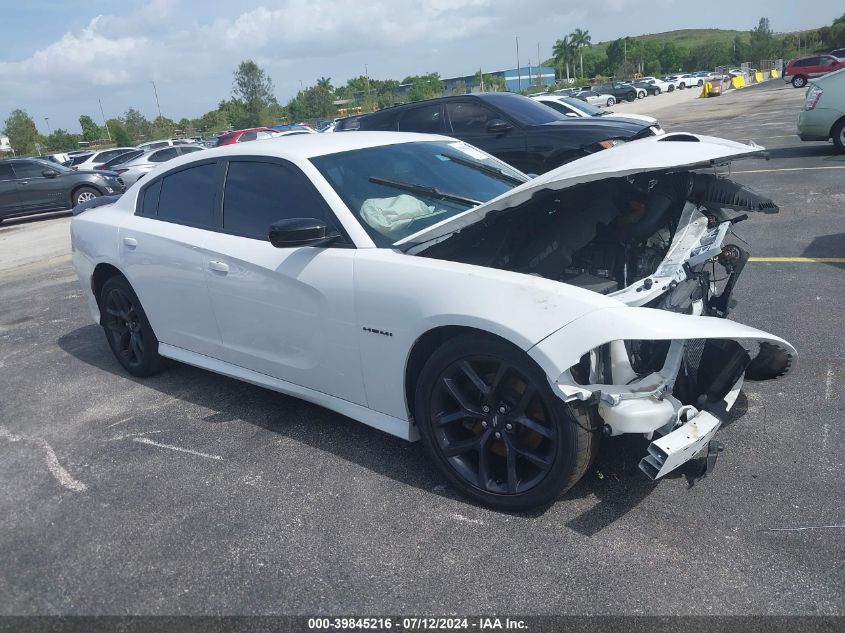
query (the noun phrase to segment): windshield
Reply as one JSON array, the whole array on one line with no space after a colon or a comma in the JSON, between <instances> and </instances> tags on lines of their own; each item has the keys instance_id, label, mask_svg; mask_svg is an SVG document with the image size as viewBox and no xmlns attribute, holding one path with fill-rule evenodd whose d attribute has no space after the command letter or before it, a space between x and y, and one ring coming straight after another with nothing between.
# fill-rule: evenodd
<instances>
[{"instance_id":1,"label":"windshield","mask_svg":"<svg viewBox=\"0 0 845 633\"><path fill-rule=\"evenodd\" d=\"M608 113L607 112L582 100L569 97L560 97L561 100L575 108L592 116L602 116Z\"/></svg>"},{"instance_id":2,"label":"windshield","mask_svg":"<svg viewBox=\"0 0 845 633\"><path fill-rule=\"evenodd\" d=\"M361 149L312 158L313 163L347 205L377 246L388 246L405 237L495 197L526 181L527 177L504 163L467 144L457 141L436 141L398 144Z\"/></svg>"}]
</instances>

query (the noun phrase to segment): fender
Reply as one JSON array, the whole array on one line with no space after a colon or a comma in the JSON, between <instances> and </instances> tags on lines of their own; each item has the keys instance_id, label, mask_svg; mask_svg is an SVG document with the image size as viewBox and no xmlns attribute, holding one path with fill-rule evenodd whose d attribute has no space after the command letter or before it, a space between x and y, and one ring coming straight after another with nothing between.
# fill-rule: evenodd
<instances>
[{"instance_id":1,"label":"fender","mask_svg":"<svg viewBox=\"0 0 845 633\"><path fill-rule=\"evenodd\" d=\"M784 350L788 357L788 367L792 366L797 358L797 352L791 344L779 337L755 328L732 321L714 317L685 315L652 308L624 307L607 307L592 312L573 321L542 340L528 350L529 355L541 366L552 381L577 363L584 354L595 348L615 340L668 340L713 339L748 340L770 343Z\"/></svg>"}]
</instances>

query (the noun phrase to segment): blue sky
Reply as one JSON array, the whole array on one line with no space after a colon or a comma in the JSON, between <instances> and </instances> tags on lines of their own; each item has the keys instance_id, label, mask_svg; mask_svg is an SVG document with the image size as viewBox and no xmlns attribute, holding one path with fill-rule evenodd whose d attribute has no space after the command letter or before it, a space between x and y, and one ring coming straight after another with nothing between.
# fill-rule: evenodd
<instances>
[{"instance_id":1,"label":"blue sky","mask_svg":"<svg viewBox=\"0 0 845 633\"><path fill-rule=\"evenodd\" d=\"M31 114L42 132L46 132L45 116L52 126L77 131L80 113L99 117L99 98L108 117L117 116L134 106L152 118L156 110L151 81L156 80L163 113L171 118L194 117L214 108L219 100L229 96L233 70L242 59L253 58L272 75L278 100L284 104L299 88L327 75L337 84L364 72L365 64L373 78L401 78L407 75L436 71L443 76L468 74L479 68L498 69L515 66L514 36L520 36L521 63L536 63L538 43L541 57L548 58L555 40L577 27L590 30L594 42L625 36L684 28L751 28L766 14L776 32L824 26L845 11L840 0L815 0L810 11L794 0L770 0L766 3L711 0L705 4L686 0L596 0L568 4L555 0L368 0L159 0L108 2L101 0L0 0L2 27L0 45L0 126L12 109L23 108Z\"/></svg>"}]
</instances>

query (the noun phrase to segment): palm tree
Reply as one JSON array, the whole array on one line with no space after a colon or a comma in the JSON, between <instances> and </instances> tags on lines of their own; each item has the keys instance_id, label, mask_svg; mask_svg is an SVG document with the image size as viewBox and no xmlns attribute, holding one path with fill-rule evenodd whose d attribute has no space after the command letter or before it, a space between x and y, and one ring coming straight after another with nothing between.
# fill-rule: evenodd
<instances>
[{"instance_id":1,"label":"palm tree","mask_svg":"<svg viewBox=\"0 0 845 633\"><path fill-rule=\"evenodd\" d=\"M579 52L580 60L581 77L584 78L583 63L583 55L581 51L582 47L591 47L591 37L588 30L583 30L577 27L569 36L570 41L574 47Z\"/></svg>"},{"instance_id":2,"label":"palm tree","mask_svg":"<svg viewBox=\"0 0 845 633\"><path fill-rule=\"evenodd\" d=\"M566 74L567 84L571 83L570 82L569 62L573 60L573 54L575 49L569 36L564 36L564 38L557 40L553 48L553 52L554 58L559 68L564 63L566 67Z\"/></svg>"},{"instance_id":3,"label":"palm tree","mask_svg":"<svg viewBox=\"0 0 845 633\"><path fill-rule=\"evenodd\" d=\"M331 82L331 78L324 77L320 77L317 81L316 86L319 88L323 88L333 92L334 88Z\"/></svg>"}]
</instances>

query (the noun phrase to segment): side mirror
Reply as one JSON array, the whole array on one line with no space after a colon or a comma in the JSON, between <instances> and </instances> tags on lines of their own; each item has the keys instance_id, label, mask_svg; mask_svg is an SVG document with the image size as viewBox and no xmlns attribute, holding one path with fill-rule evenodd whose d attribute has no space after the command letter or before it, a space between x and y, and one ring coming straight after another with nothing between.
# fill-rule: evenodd
<instances>
[{"instance_id":1,"label":"side mirror","mask_svg":"<svg viewBox=\"0 0 845 633\"><path fill-rule=\"evenodd\" d=\"M49 169L45 169L41 172L43 177L48 178L55 178L58 174L58 172L52 169L47 168Z\"/></svg>"},{"instance_id":2,"label":"side mirror","mask_svg":"<svg viewBox=\"0 0 845 633\"><path fill-rule=\"evenodd\" d=\"M495 118L488 121L486 125L486 132L494 134L503 134L509 131L513 127L501 119Z\"/></svg>"},{"instance_id":3,"label":"side mirror","mask_svg":"<svg viewBox=\"0 0 845 633\"><path fill-rule=\"evenodd\" d=\"M312 218L292 218L274 222L270 225L268 235L270 241L273 246L279 248L286 248L302 246L320 246L329 244L340 237L337 233L327 234L327 227L324 221Z\"/></svg>"}]
</instances>

